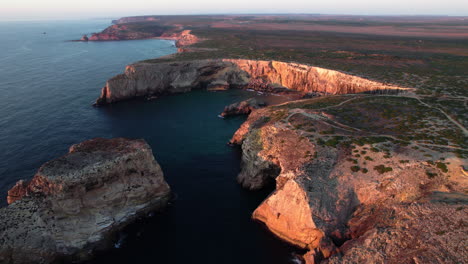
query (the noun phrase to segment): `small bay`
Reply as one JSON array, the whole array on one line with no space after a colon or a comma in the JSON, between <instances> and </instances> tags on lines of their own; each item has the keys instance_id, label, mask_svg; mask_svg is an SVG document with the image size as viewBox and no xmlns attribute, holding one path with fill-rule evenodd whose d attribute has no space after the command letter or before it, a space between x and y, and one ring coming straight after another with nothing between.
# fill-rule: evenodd
<instances>
[{"instance_id":1,"label":"small bay","mask_svg":"<svg viewBox=\"0 0 468 264\"><path fill-rule=\"evenodd\" d=\"M6 193L19 179L30 179L42 164L66 153L70 145L95 137L117 137L144 138L152 146L155 157L162 166L166 179L173 189L176 197L172 204L165 211L131 225L122 232L118 248L99 253L91 263L288 263L292 261L293 248L277 239L261 225L251 220L250 215L271 190L252 192L244 190L236 183L236 176L240 169L240 149L225 145L246 117L223 119L216 116L222 111L224 106L254 96L251 92L237 90L224 92L195 91L190 93L163 97L152 101L134 100L104 107L96 108L91 106L108 78L123 72L127 64L137 61L162 56L176 52L173 42L164 40L148 40L108 42L71 42L67 41L104 29L109 24L108 20L0 22L0 156L0 204L6 206Z\"/></svg>"}]
</instances>

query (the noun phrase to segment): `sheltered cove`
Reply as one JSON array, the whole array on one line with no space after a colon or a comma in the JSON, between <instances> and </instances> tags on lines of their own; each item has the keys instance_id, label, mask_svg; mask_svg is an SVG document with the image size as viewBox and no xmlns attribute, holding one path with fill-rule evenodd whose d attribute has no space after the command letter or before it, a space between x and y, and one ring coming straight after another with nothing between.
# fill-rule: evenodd
<instances>
[{"instance_id":1,"label":"sheltered cove","mask_svg":"<svg viewBox=\"0 0 468 264\"><path fill-rule=\"evenodd\" d=\"M459 129L452 122L432 108L420 104L409 89L373 81L332 70L288 62L230 59L211 59L152 63L144 62L129 65L123 73L108 80L95 104L103 105L140 97L149 97L186 92L195 89L220 90L235 88L248 88L263 92L280 93L298 93L300 98L308 94L335 95L297 101L260 109L249 109L252 113L231 139L231 143L242 146L242 170L238 177L239 184L248 189L261 189L269 182L274 181L277 189L253 212L253 218L262 222L277 236L308 251L303 257L306 263L359 263L365 260L374 263L398 262L435 263L442 261L463 262L467 255L467 251L458 252L456 243L463 240L466 228L455 228L456 223L462 222L466 215L466 196L467 182L461 177L460 168L467 161L451 153L442 155L443 144L429 144L416 140L404 140L417 131L397 131L395 123L405 118L384 114L381 110L368 108L369 105L381 105L390 109L403 105L409 116L415 112L427 113L418 117L424 121L437 117L442 125L454 131ZM160 36L176 40L179 51L188 51L187 46L199 41L189 30ZM11 191L10 200L14 207L29 200L28 196L35 185L20 183ZM356 126L354 118L346 115L346 110L390 129L377 131L372 127ZM110 35L97 35L91 41L118 39ZM409 96L375 96L368 93L386 95L407 91ZM463 145L449 139L450 146L462 150ZM414 151L414 147L424 148L425 155ZM18 254L8 253L8 259L18 258Z\"/></svg>"}]
</instances>

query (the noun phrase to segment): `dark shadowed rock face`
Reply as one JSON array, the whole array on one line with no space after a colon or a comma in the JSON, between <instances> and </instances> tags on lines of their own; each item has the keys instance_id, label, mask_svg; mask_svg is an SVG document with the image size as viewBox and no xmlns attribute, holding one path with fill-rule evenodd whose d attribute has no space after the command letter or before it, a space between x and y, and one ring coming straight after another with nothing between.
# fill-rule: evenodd
<instances>
[{"instance_id":1,"label":"dark shadowed rock face","mask_svg":"<svg viewBox=\"0 0 468 264\"><path fill-rule=\"evenodd\" d=\"M154 158L150 146L143 140L132 140L120 138L112 139L97 138L72 146L68 154L64 156L46 163L41 167L30 182L20 181L9 193L8 200L10 206L0 209L0 263L50 263L61 259L72 260L82 260L90 256L94 249L107 247L111 245L113 233L136 218L150 211L159 209L166 205L171 190L164 179L162 170Z\"/></svg>"}]
</instances>

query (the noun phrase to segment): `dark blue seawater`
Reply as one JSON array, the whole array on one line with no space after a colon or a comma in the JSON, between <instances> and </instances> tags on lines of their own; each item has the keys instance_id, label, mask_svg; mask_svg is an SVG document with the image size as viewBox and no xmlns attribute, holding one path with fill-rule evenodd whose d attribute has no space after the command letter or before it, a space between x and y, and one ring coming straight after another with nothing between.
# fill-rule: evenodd
<instances>
[{"instance_id":1,"label":"dark blue seawater","mask_svg":"<svg viewBox=\"0 0 468 264\"><path fill-rule=\"evenodd\" d=\"M118 137L143 138L149 142L177 198L167 210L130 226L121 233L121 247L98 254L92 263L291 263L293 248L275 238L261 225L251 220L250 216L253 211L268 194L268 190L257 192L244 191L234 179L239 171L240 156L239 149L228 147L226 143L245 118L240 117L224 120L217 117L225 105L250 97L251 93L243 91L213 92L197 91L186 94L170 96L151 101L136 100L99 108L90 107L107 79L122 72L127 64L136 61L166 55L176 51L171 41L156 40L86 43L65 41L78 38L83 34L100 31L110 23L106 20L83 21L23 22L0 22L0 204L5 207L6 192L19 179L30 179L41 164L66 153L70 145L95 137Z\"/></svg>"}]
</instances>

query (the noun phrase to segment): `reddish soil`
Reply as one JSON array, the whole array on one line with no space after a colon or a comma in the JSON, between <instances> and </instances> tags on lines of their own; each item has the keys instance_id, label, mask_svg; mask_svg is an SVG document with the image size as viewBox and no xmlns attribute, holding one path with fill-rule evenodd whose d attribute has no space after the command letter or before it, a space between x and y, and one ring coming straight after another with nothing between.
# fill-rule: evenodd
<instances>
[{"instance_id":1,"label":"reddish soil","mask_svg":"<svg viewBox=\"0 0 468 264\"><path fill-rule=\"evenodd\" d=\"M343 33L366 34L372 35L395 36L422 37L453 38L468 38L468 26L428 25L421 27L407 27L385 26L353 26L317 25L306 23L239 23L217 22L212 24L212 27L217 28L242 29L247 30L287 30L310 31L336 32Z\"/></svg>"}]
</instances>

